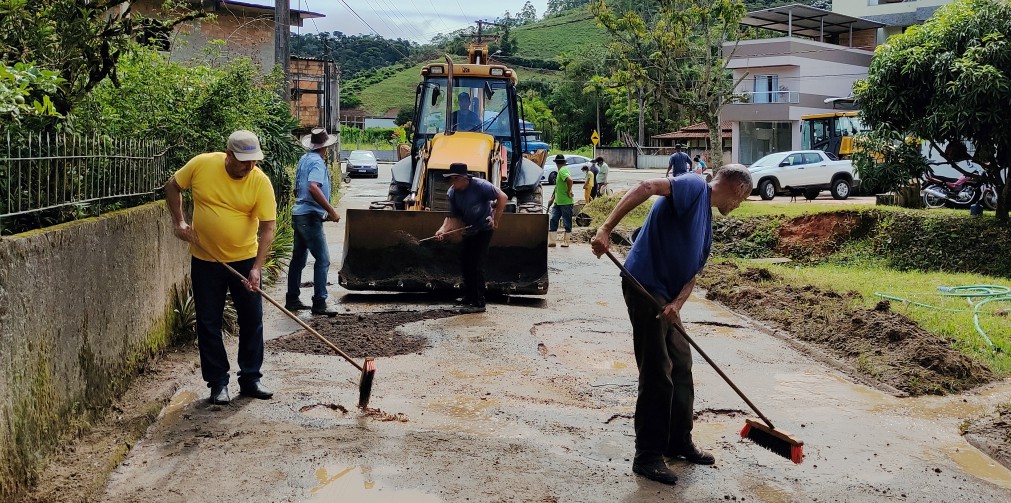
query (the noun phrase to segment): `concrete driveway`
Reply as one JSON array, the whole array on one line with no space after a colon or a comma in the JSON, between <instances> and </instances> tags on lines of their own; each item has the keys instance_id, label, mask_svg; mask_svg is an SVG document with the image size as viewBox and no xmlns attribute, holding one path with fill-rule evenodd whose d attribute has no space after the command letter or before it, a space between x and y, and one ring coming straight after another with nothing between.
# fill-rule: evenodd
<instances>
[{"instance_id":1,"label":"concrete driveway","mask_svg":"<svg viewBox=\"0 0 1011 503\"><path fill-rule=\"evenodd\" d=\"M693 336L777 426L805 439L805 463L796 465L737 437L748 411L731 389L696 355L696 443L715 452L717 463L711 467L674 465L680 479L675 487L664 486L632 475L630 469L633 446L632 416L637 374L617 273L609 262L594 258L585 244L550 250L551 287L545 298L521 298L489 305L488 312L413 323L400 328L402 333L427 337L431 346L420 353L380 359L371 403L388 415L363 415L356 411L358 372L339 357L268 351L264 382L277 391L273 401L239 399L227 406L209 406L198 369L182 377L176 397L112 476L102 500L111 502L280 501L429 502L483 501L584 502L723 501L1011 501L1011 473L977 451L958 434L961 421L1011 399L1011 386L1007 383L966 395L901 399L853 382L829 361L698 295L687 304L684 317ZM341 308L367 316L387 309L436 309L443 302L418 294L352 293L330 287ZM358 208L385 197L389 166L383 165L379 180L353 180L341 206ZM266 304L268 339L288 334L299 328ZM336 283L344 226L326 224L333 259L331 282ZM614 182L631 183L635 176L613 171ZM276 285L269 292L281 298L284 288ZM235 356L235 340L230 340L229 354Z\"/></svg>"}]
</instances>

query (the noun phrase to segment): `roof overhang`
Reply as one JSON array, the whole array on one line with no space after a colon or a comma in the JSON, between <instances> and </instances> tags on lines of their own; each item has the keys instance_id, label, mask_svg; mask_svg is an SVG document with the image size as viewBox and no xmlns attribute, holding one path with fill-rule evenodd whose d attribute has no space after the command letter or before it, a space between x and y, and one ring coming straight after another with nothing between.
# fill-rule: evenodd
<instances>
[{"instance_id":1,"label":"roof overhang","mask_svg":"<svg viewBox=\"0 0 1011 503\"><path fill-rule=\"evenodd\" d=\"M275 8L271 5L263 5L232 0L219 0L220 7L226 10L240 12L244 12L256 14L269 14L273 15ZM302 22L306 19L319 18L325 17L325 14L314 12L295 9L289 9L289 13L291 17L291 26L302 26Z\"/></svg>"},{"instance_id":2,"label":"roof overhang","mask_svg":"<svg viewBox=\"0 0 1011 503\"><path fill-rule=\"evenodd\" d=\"M750 12L740 21L742 25L766 29L791 35L809 37L817 39L827 35L833 35L863 30L880 28L888 25L862 18L849 16L822 9L800 4L792 4L784 6L771 8Z\"/></svg>"}]
</instances>

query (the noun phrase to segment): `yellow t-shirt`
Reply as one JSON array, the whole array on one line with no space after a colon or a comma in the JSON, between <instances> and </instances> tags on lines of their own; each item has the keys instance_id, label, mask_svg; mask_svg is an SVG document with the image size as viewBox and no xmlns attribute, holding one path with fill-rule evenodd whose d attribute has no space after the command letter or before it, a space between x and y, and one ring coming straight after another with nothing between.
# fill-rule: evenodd
<instances>
[{"instance_id":1,"label":"yellow t-shirt","mask_svg":"<svg viewBox=\"0 0 1011 503\"><path fill-rule=\"evenodd\" d=\"M230 177L225 168L226 153L220 152L197 155L175 173L175 180L182 189L190 189L194 203L194 212L192 226L198 236L201 247L213 256L191 246L191 254L200 260L233 262L253 258L257 253L257 233L259 222L276 220L276 202L270 180L262 170L255 168L243 179L237 180Z\"/></svg>"},{"instance_id":2,"label":"yellow t-shirt","mask_svg":"<svg viewBox=\"0 0 1011 503\"><path fill-rule=\"evenodd\" d=\"M593 172L588 170L585 177L584 184L584 200L588 203L591 199L591 192L593 187L595 183L595 178Z\"/></svg>"}]
</instances>

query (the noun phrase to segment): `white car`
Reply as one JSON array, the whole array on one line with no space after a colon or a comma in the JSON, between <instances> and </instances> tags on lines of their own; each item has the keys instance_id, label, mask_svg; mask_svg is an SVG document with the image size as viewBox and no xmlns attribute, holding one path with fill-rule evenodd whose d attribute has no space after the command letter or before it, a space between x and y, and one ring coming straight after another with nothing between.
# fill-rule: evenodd
<instances>
[{"instance_id":1,"label":"white car","mask_svg":"<svg viewBox=\"0 0 1011 503\"><path fill-rule=\"evenodd\" d=\"M374 178L379 177L377 160L373 152L366 150L353 150L350 154L346 163L346 172L347 176L366 176Z\"/></svg>"},{"instance_id":2,"label":"white car","mask_svg":"<svg viewBox=\"0 0 1011 503\"><path fill-rule=\"evenodd\" d=\"M566 165L569 170L573 183L584 183L586 174L581 171L581 167L590 163L591 159L578 155L566 154L564 156L566 161ZM557 167L552 156L548 156L542 173L541 184L555 185L557 177Z\"/></svg>"},{"instance_id":3,"label":"white car","mask_svg":"<svg viewBox=\"0 0 1011 503\"><path fill-rule=\"evenodd\" d=\"M816 198L822 190L830 190L833 198L841 200L849 197L853 188L859 186L859 180L850 160L838 160L829 154L818 150L807 150L803 151L789 151L770 154L753 163L749 168L753 181L753 193L757 193L764 200L771 200L778 194L802 195L809 200Z\"/></svg>"}]
</instances>

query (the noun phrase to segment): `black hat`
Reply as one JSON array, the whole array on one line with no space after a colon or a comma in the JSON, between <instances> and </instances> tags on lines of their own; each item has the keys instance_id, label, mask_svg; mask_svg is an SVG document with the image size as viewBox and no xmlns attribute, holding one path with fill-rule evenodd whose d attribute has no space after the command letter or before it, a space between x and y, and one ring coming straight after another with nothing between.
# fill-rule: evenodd
<instances>
[{"instance_id":1,"label":"black hat","mask_svg":"<svg viewBox=\"0 0 1011 503\"><path fill-rule=\"evenodd\" d=\"M468 172L468 168L467 164L463 163L452 163L450 166L449 172L443 175L443 177L465 176L468 178L473 178Z\"/></svg>"},{"instance_id":2,"label":"black hat","mask_svg":"<svg viewBox=\"0 0 1011 503\"><path fill-rule=\"evenodd\" d=\"M676 144L674 148L680 150L684 148L682 144Z\"/></svg>"},{"instance_id":3,"label":"black hat","mask_svg":"<svg viewBox=\"0 0 1011 503\"><path fill-rule=\"evenodd\" d=\"M558 163L559 162L565 163L566 161L565 157L561 154L557 154L554 159L554 162Z\"/></svg>"}]
</instances>

